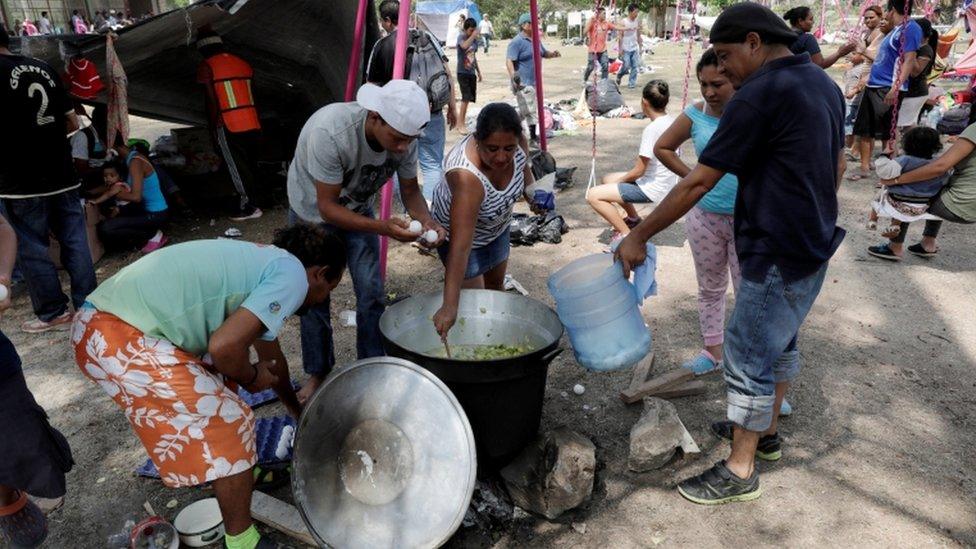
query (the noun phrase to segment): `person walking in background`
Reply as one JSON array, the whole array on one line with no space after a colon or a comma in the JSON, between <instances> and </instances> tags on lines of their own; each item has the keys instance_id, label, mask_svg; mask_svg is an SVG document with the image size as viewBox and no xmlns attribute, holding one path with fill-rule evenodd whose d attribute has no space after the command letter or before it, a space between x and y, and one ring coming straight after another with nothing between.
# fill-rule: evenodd
<instances>
[{"instance_id":1,"label":"person walking in background","mask_svg":"<svg viewBox=\"0 0 976 549\"><path fill-rule=\"evenodd\" d=\"M637 4L631 3L627 9L628 14L621 24L618 40L618 48L622 62L622 67L617 73L617 85L621 83L624 75L629 75L628 89L632 89L636 87L640 61L640 55L643 47L642 30L642 23L639 18L639 10Z\"/></svg>"},{"instance_id":2,"label":"person walking in background","mask_svg":"<svg viewBox=\"0 0 976 549\"><path fill-rule=\"evenodd\" d=\"M506 61L506 66L511 83L512 90L517 100L519 114L529 127L530 137L530 144L537 145L538 110L535 89L536 82L532 40L533 34L530 13L522 13L518 20L519 33L508 45ZM548 51L540 42L540 52L541 58L553 58L560 57L560 51Z\"/></svg>"},{"instance_id":3,"label":"person walking in background","mask_svg":"<svg viewBox=\"0 0 976 549\"><path fill-rule=\"evenodd\" d=\"M607 51L607 39L610 29L623 30L624 27L615 25L606 20L606 9L601 5L596 11L595 17L588 20L584 32L588 38L588 50L587 67L583 79L587 83L596 63L600 65L601 79L608 78L609 62Z\"/></svg>"},{"instance_id":4,"label":"person walking in background","mask_svg":"<svg viewBox=\"0 0 976 549\"><path fill-rule=\"evenodd\" d=\"M458 124L454 81L448 59L435 36L426 31L411 30L409 42L412 50L407 56L404 78L413 80L426 79L421 85L427 91L430 114L430 120L418 138L418 158L422 179L422 193L428 204L432 201L434 188L441 179L446 140L445 115L446 109L446 124L452 131ZM382 28L389 34L376 42L370 55L367 67L367 82L382 86L393 79L396 33L398 25L399 5L398 0L384 0L379 7ZM437 68L426 75L411 75L413 54L426 57L424 66Z\"/></svg>"},{"instance_id":5,"label":"person walking in background","mask_svg":"<svg viewBox=\"0 0 976 549\"><path fill-rule=\"evenodd\" d=\"M87 239L85 215L82 208L67 135L80 126L58 72L43 61L10 53L9 37L4 28L0 35L0 112L4 121L4 131L0 133L0 147L5 159L0 165L0 194L10 222L17 234L19 268L23 271L36 319L22 323L22 330L31 334L69 326L70 320L69 299L62 290L58 272L49 254L51 233L60 244L60 258L71 280L71 303L77 311L97 283Z\"/></svg>"},{"instance_id":6,"label":"person walking in background","mask_svg":"<svg viewBox=\"0 0 976 549\"><path fill-rule=\"evenodd\" d=\"M487 55L490 47L490 41L493 37L493 26L489 19L488 14L484 14L479 27L479 31L484 45L484 54Z\"/></svg>"},{"instance_id":7,"label":"person walking in background","mask_svg":"<svg viewBox=\"0 0 976 549\"><path fill-rule=\"evenodd\" d=\"M483 80L477 58L479 32L476 20L469 17L465 22L462 33L457 36L457 79L459 88L461 92L461 103L458 128L462 134L467 134L466 123L466 114L469 103L476 102L477 83Z\"/></svg>"},{"instance_id":8,"label":"person walking in background","mask_svg":"<svg viewBox=\"0 0 976 549\"><path fill-rule=\"evenodd\" d=\"M42 10L38 23L38 32L43 35L47 35L54 34L54 28L48 16L48 12Z\"/></svg>"},{"instance_id":9,"label":"person walking in background","mask_svg":"<svg viewBox=\"0 0 976 549\"><path fill-rule=\"evenodd\" d=\"M228 52L221 38L213 32L201 31L195 46L204 58L198 67L197 80L204 86L211 133L227 169L238 196L236 212L229 218L235 222L259 218L263 212L251 202L258 196L265 196L266 192L260 181L256 162L260 146L260 122L252 90L253 70L245 60Z\"/></svg>"}]
</instances>

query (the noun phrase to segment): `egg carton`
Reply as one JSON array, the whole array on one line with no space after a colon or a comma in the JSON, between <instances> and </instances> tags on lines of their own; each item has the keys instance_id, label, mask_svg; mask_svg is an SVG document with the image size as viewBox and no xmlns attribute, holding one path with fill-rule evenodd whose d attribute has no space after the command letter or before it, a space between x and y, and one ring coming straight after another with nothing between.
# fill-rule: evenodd
<instances>
[{"instance_id":1,"label":"egg carton","mask_svg":"<svg viewBox=\"0 0 976 549\"><path fill-rule=\"evenodd\" d=\"M255 426L255 434L257 461L258 465L268 465L291 461L293 448L293 439L296 422L291 416L275 416L257 419ZM135 470L138 476L157 479L161 478L157 469L150 458ZM286 432L286 427L290 427Z\"/></svg>"},{"instance_id":2,"label":"egg carton","mask_svg":"<svg viewBox=\"0 0 976 549\"><path fill-rule=\"evenodd\" d=\"M277 401L278 397L274 389L269 389L255 393L251 393L242 387L239 387L237 393L238 395L252 410ZM292 380L292 386L297 391L301 386L294 380Z\"/></svg>"}]
</instances>

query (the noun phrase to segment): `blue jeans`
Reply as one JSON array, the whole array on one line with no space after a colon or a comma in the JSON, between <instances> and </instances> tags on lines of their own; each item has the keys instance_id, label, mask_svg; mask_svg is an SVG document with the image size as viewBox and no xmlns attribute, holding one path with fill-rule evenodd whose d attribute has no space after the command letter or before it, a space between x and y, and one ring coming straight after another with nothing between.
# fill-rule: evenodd
<instances>
[{"instance_id":1,"label":"blue jeans","mask_svg":"<svg viewBox=\"0 0 976 549\"><path fill-rule=\"evenodd\" d=\"M801 279L788 282L784 280L778 267L772 265L762 281L741 280L732 314L727 327L724 345L724 372L728 388L727 403L727 418L748 431L762 432L769 428L773 415L775 383L792 381L799 372L800 366L797 338L799 329L820 291L828 264L824 264L818 271Z\"/></svg>"},{"instance_id":2,"label":"blue jeans","mask_svg":"<svg viewBox=\"0 0 976 549\"><path fill-rule=\"evenodd\" d=\"M10 222L16 233L18 241L18 266L24 273L34 312L38 319L48 322L67 312L69 299L62 290L57 270L49 255L50 233L54 234L60 245L60 260L69 275L71 286L71 302L77 310L97 285L92 259L87 240L85 215L77 190L71 190L51 196L21 199L4 199L4 205Z\"/></svg>"},{"instance_id":3,"label":"blue jeans","mask_svg":"<svg viewBox=\"0 0 976 549\"><path fill-rule=\"evenodd\" d=\"M622 67L617 74L618 81L622 80L623 76L629 74L629 87L631 88L635 87L638 75L639 57L639 53L637 49L632 51L626 51L621 54Z\"/></svg>"},{"instance_id":4,"label":"blue jeans","mask_svg":"<svg viewBox=\"0 0 976 549\"><path fill-rule=\"evenodd\" d=\"M589 78L594 68L594 60L599 64L601 71L601 79L605 79L608 77L609 65L609 60L607 52L603 51L604 52L597 53L589 52L587 59L587 67L583 79L584 83L589 82Z\"/></svg>"},{"instance_id":5,"label":"blue jeans","mask_svg":"<svg viewBox=\"0 0 976 549\"><path fill-rule=\"evenodd\" d=\"M379 329L379 320L385 309L384 290L379 268L379 236L375 234L347 231L328 224L323 225L339 237L346 247L349 274L353 283L356 302L357 359L381 356L385 354ZM300 318L300 326L303 367L306 373L323 377L329 373L335 364L335 357L329 298L323 303L311 308ZM289 214L289 224L295 224L300 218L290 209ZM372 211L366 215L372 216Z\"/></svg>"},{"instance_id":6,"label":"blue jeans","mask_svg":"<svg viewBox=\"0 0 976 549\"><path fill-rule=\"evenodd\" d=\"M427 202L432 201L434 189L441 179L446 139L445 124L445 117L443 111L436 113L431 113L430 121L418 139L418 161L423 180L422 193Z\"/></svg>"}]
</instances>

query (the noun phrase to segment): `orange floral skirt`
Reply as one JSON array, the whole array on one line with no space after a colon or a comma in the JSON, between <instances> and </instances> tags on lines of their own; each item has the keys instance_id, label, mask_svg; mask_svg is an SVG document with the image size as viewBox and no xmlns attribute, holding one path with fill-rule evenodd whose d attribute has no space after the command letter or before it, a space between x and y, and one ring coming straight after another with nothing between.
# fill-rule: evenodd
<instances>
[{"instance_id":1,"label":"orange floral skirt","mask_svg":"<svg viewBox=\"0 0 976 549\"><path fill-rule=\"evenodd\" d=\"M145 336L142 332L113 315L85 307L77 314L72 327L72 339L77 363L83 374L101 386L121 408L158 470L164 483L171 487L183 487L201 484L249 470L256 462L253 412L225 382L222 375L212 372L199 358L176 347L168 341Z\"/></svg>"}]
</instances>

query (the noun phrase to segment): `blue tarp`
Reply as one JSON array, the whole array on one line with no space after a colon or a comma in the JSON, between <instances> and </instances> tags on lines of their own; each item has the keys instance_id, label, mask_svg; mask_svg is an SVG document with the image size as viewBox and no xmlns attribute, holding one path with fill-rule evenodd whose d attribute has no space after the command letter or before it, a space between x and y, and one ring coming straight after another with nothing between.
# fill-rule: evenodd
<instances>
[{"instance_id":1,"label":"blue tarp","mask_svg":"<svg viewBox=\"0 0 976 549\"><path fill-rule=\"evenodd\" d=\"M457 32L455 25L457 21L459 13L466 13L468 17L474 18L480 24L482 16L476 2L468 0L420 0L416 6L416 13L425 26L440 40L452 44L456 38Z\"/></svg>"}]
</instances>

